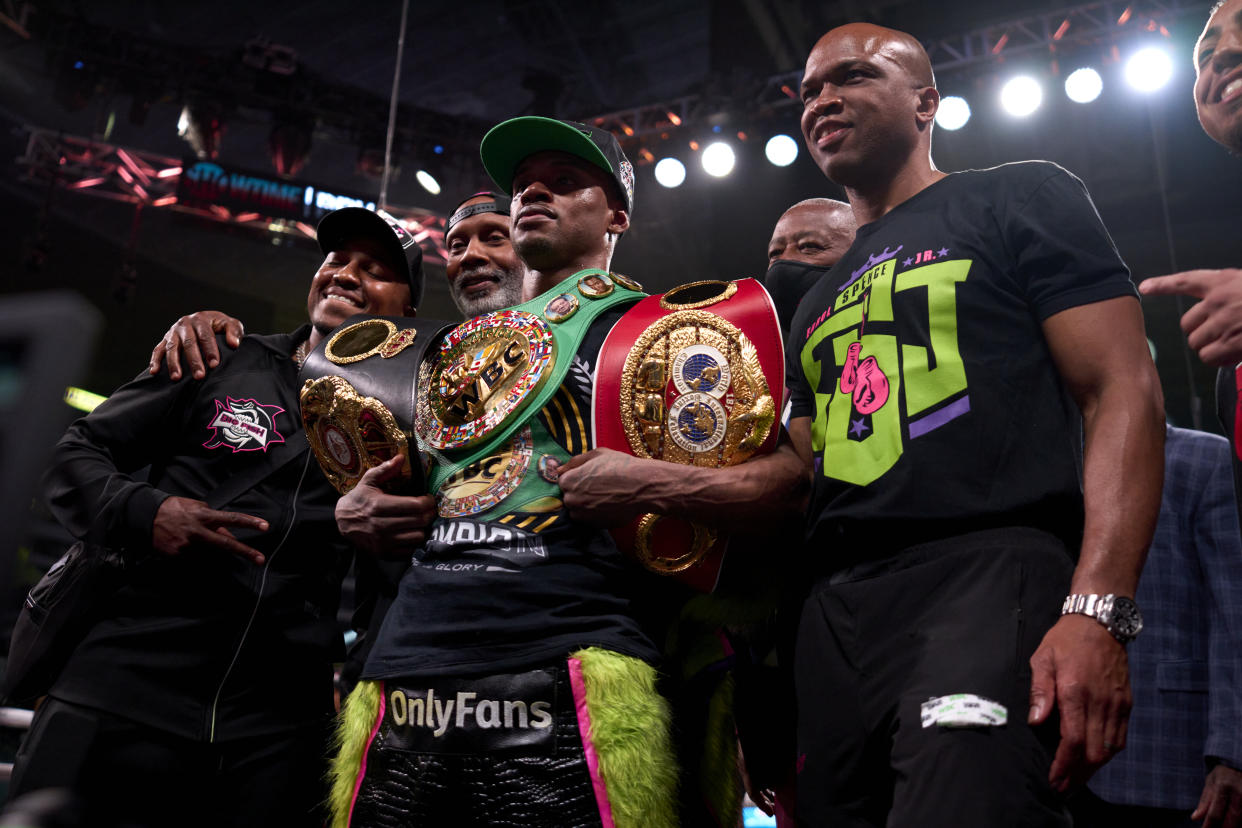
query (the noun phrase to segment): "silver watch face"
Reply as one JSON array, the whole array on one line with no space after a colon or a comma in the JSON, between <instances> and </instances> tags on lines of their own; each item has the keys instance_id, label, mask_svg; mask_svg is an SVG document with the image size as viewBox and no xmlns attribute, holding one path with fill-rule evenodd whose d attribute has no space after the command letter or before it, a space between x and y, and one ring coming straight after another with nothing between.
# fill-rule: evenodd
<instances>
[{"instance_id":1,"label":"silver watch face","mask_svg":"<svg viewBox=\"0 0 1242 828\"><path fill-rule=\"evenodd\" d=\"M1142 616L1136 603L1131 599L1119 596L1114 599L1112 610L1111 627L1115 635L1124 642L1133 640L1143 628Z\"/></svg>"}]
</instances>

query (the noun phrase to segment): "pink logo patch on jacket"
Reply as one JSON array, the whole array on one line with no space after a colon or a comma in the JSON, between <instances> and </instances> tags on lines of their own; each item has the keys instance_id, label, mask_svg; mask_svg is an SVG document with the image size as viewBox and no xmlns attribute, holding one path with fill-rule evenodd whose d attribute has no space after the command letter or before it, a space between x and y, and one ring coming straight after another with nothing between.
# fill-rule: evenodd
<instances>
[{"instance_id":1,"label":"pink logo patch on jacket","mask_svg":"<svg viewBox=\"0 0 1242 828\"><path fill-rule=\"evenodd\" d=\"M284 437L273 426L275 417L286 410L278 406L260 404L254 399L235 399L226 396L226 401L215 400L217 414L208 426L212 436L202 445L210 449L224 446L232 448L233 452L267 450L269 446L285 442Z\"/></svg>"}]
</instances>

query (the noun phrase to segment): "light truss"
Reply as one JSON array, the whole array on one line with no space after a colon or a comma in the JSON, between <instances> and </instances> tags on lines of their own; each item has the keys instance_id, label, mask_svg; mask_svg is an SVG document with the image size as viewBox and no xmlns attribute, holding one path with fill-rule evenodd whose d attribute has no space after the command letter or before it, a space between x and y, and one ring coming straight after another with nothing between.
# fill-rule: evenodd
<instances>
[{"instance_id":1,"label":"light truss","mask_svg":"<svg viewBox=\"0 0 1242 828\"><path fill-rule=\"evenodd\" d=\"M983 27L958 35L924 44L936 71L955 69L1034 52L1045 52L1055 55L1059 47L1073 44L1113 42L1120 37L1129 36L1141 31L1169 34L1168 26L1176 19L1193 13L1204 18L1213 0L1102 0Z\"/></svg>"},{"instance_id":2,"label":"light truss","mask_svg":"<svg viewBox=\"0 0 1242 828\"><path fill-rule=\"evenodd\" d=\"M264 215L260 212L231 210L219 205L200 207L178 203L177 193L183 162L179 159L35 127L27 126L26 152L18 161L22 180L61 188L86 195L139 205L145 208L170 209L210 221L244 226L303 239L315 239L314 227L305 222ZM424 254L442 262L447 258L443 242L445 217L425 209L386 205L385 209L399 219L424 250Z\"/></svg>"},{"instance_id":3,"label":"light truss","mask_svg":"<svg viewBox=\"0 0 1242 828\"><path fill-rule=\"evenodd\" d=\"M936 71L958 70L1024 54L1045 52L1053 56L1065 46L1096 42L1107 43L1145 31L1169 35L1168 26L1177 19L1191 14L1203 18L1215 0L1099 0L1058 10L988 25L954 36L923 43ZM725 111L719 101L706 96L691 95L596 116L589 121L612 132L624 143L631 146L643 138L668 133L685 126L703 127ZM747 118L763 117L798 104L802 73L801 69L768 77L749 100L731 107L743 110Z\"/></svg>"}]
</instances>

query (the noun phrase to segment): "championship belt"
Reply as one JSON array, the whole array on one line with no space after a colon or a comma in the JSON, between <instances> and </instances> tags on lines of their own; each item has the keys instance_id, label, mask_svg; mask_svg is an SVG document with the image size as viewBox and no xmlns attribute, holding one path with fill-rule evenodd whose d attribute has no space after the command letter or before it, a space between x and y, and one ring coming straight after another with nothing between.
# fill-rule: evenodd
<instances>
[{"instance_id":1,"label":"championship belt","mask_svg":"<svg viewBox=\"0 0 1242 828\"><path fill-rule=\"evenodd\" d=\"M419 493L425 492L424 468L416 453L411 463L411 438L416 409L415 382L423 355L453 323L409 317L390 317L361 314L352 316L319 343L307 357L299 373L301 412L309 445L330 483L343 494L351 490L367 470L399 455L403 457L400 491Z\"/></svg>"},{"instance_id":2,"label":"championship belt","mask_svg":"<svg viewBox=\"0 0 1242 828\"><path fill-rule=\"evenodd\" d=\"M779 415L784 373L783 345L776 310L766 290L754 278L730 282L706 281L690 283L638 303L613 328L602 346L596 370L594 409L594 445L622 451L638 457L711 468L734 465L775 448L779 437ZM714 528L650 513L612 532L620 548L629 551L652 572L674 575L704 593L715 588L727 542Z\"/></svg>"},{"instance_id":3,"label":"championship belt","mask_svg":"<svg viewBox=\"0 0 1242 828\"><path fill-rule=\"evenodd\" d=\"M642 298L639 286L624 276L592 268L575 274L540 296L519 305L471 319L453 329L420 368L415 428L420 448L435 458L428 489L436 494L441 515L482 514L516 491L523 478L530 478L531 436L526 426L556 392L568 374L573 357L593 321L608 308ZM462 473L483 460L505 470L505 485L472 491ZM539 496L560 495L553 482Z\"/></svg>"}]
</instances>

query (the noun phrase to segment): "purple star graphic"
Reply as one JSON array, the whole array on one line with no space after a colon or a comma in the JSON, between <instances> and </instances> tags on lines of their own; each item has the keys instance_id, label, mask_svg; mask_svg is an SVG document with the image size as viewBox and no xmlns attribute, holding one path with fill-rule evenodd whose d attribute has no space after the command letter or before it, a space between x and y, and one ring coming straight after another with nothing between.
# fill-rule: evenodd
<instances>
[{"instance_id":1,"label":"purple star graphic","mask_svg":"<svg viewBox=\"0 0 1242 828\"><path fill-rule=\"evenodd\" d=\"M941 248L938 252L938 257L942 258L947 256L949 252L947 248Z\"/></svg>"},{"instance_id":2,"label":"purple star graphic","mask_svg":"<svg viewBox=\"0 0 1242 828\"><path fill-rule=\"evenodd\" d=\"M908 257L903 262L904 267L909 267L912 263L913 259Z\"/></svg>"},{"instance_id":3,"label":"purple star graphic","mask_svg":"<svg viewBox=\"0 0 1242 828\"><path fill-rule=\"evenodd\" d=\"M861 437L868 431L868 427L862 419L852 420L851 421L850 433L857 437Z\"/></svg>"}]
</instances>

